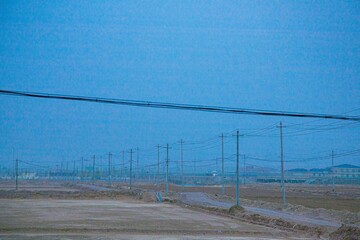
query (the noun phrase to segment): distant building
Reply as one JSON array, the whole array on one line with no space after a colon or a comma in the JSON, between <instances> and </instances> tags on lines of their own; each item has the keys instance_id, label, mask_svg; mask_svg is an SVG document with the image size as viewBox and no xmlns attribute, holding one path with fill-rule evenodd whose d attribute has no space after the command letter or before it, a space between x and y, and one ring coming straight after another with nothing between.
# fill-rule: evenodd
<instances>
[{"instance_id":1,"label":"distant building","mask_svg":"<svg viewBox=\"0 0 360 240\"><path fill-rule=\"evenodd\" d=\"M19 179L28 180L33 179L37 179L39 178L35 172L28 172L26 173L22 173L19 177Z\"/></svg>"},{"instance_id":2,"label":"distant building","mask_svg":"<svg viewBox=\"0 0 360 240\"><path fill-rule=\"evenodd\" d=\"M301 177L306 177L310 176L310 174L308 170L303 168L294 168L296 169L291 169L286 171L286 175L288 176Z\"/></svg>"},{"instance_id":3,"label":"distant building","mask_svg":"<svg viewBox=\"0 0 360 240\"><path fill-rule=\"evenodd\" d=\"M246 175L249 176L266 175L272 175L277 172L277 170L272 168L260 166L249 165L248 167L247 165L245 169L243 169L243 172L246 172Z\"/></svg>"},{"instance_id":4,"label":"distant building","mask_svg":"<svg viewBox=\"0 0 360 240\"><path fill-rule=\"evenodd\" d=\"M353 165L349 164L341 164L343 165L339 165L332 167L329 169L331 173L333 173L336 178L356 179L360 179L360 167L358 166Z\"/></svg>"},{"instance_id":5,"label":"distant building","mask_svg":"<svg viewBox=\"0 0 360 240\"><path fill-rule=\"evenodd\" d=\"M309 171L311 175L311 176L316 177L324 177L329 176L330 171L329 170L329 169L313 168L314 169L310 169Z\"/></svg>"},{"instance_id":6,"label":"distant building","mask_svg":"<svg viewBox=\"0 0 360 240\"><path fill-rule=\"evenodd\" d=\"M358 166L347 164L343 164L332 167L322 168L313 168L308 170L303 168L299 168L291 169L285 171L285 183L302 183L323 184L327 184L331 183L333 176L336 183L341 184L360 184L360 167ZM273 182L281 182L281 177L279 173L274 174L276 175L268 175L270 174L264 176L258 175L256 181L259 182L264 182L268 183Z\"/></svg>"}]
</instances>

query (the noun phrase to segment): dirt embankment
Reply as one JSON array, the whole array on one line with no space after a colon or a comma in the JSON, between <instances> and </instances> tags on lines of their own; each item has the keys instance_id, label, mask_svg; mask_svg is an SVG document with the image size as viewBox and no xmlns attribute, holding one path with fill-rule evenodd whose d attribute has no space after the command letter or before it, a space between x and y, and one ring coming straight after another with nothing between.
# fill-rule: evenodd
<instances>
[{"instance_id":1,"label":"dirt embankment","mask_svg":"<svg viewBox=\"0 0 360 240\"><path fill-rule=\"evenodd\" d=\"M240 201L241 205L260 208L264 208L274 210L282 210L287 212L296 214L301 216L314 218L325 219L330 219L330 220L348 225L352 225L360 228L360 212L352 212L345 210L336 210L321 208L309 208L301 205L297 205L288 203L285 209L281 207L283 206L279 203L269 202L258 200L251 200L242 198ZM227 202L233 202L235 201L233 197L226 196L217 194L208 194L209 197L215 200Z\"/></svg>"},{"instance_id":2,"label":"dirt embankment","mask_svg":"<svg viewBox=\"0 0 360 240\"><path fill-rule=\"evenodd\" d=\"M360 238L360 229L358 228L344 225L332 233L330 235L330 239L333 240L359 240Z\"/></svg>"},{"instance_id":3,"label":"dirt embankment","mask_svg":"<svg viewBox=\"0 0 360 240\"><path fill-rule=\"evenodd\" d=\"M211 213L229 217L250 223L261 225L269 227L276 229L283 230L290 232L297 232L305 234L308 237L319 239L340 240L360 240L360 228L343 224L341 227L335 230L329 228L323 227L314 227L300 224L289 221L286 221L280 218L272 218L268 217L258 214L252 214L248 212L243 208L234 206L229 209L205 206L195 206L185 205L184 207L192 208L199 211L205 211Z\"/></svg>"},{"instance_id":4,"label":"dirt embankment","mask_svg":"<svg viewBox=\"0 0 360 240\"><path fill-rule=\"evenodd\" d=\"M331 193L331 186L313 185L288 185L286 191L287 203L294 205L299 205L313 209L321 208L325 209L342 211L344 210L355 213L360 212L360 205L358 204L360 199L360 186L346 186L342 185L336 186L336 191ZM261 201L269 203L281 203L282 199L279 184L249 184L240 186L240 198L256 201ZM169 191L180 192L184 191L189 192L204 192L210 194L216 194L221 195L221 187L211 186L192 186L183 188L180 186L169 184ZM153 185L150 184L146 185L138 185L143 189L152 189L160 191L166 188L164 185ZM232 186L225 186L225 195L233 199L235 198L235 188Z\"/></svg>"},{"instance_id":5,"label":"dirt embankment","mask_svg":"<svg viewBox=\"0 0 360 240\"><path fill-rule=\"evenodd\" d=\"M117 188L115 189L102 187L96 190L96 185L93 185L95 188L90 188L89 186L69 183L65 183L61 185L71 190L45 190L40 188L35 190L34 189L12 190L0 190L0 199L52 199L93 200L114 200L127 198L131 198L148 202L156 202L155 192L150 190L145 191L140 189Z\"/></svg>"},{"instance_id":6,"label":"dirt embankment","mask_svg":"<svg viewBox=\"0 0 360 240\"><path fill-rule=\"evenodd\" d=\"M210 213L228 217L239 220L243 222L246 222L259 225L270 227L276 229L288 231L293 232L300 232L307 235L308 237L319 238L322 236L328 236L329 232L328 228L320 227L314 227L303 225L297 223L286 221L280 218L272 218L260 215L261 214L255 214L247 212L244 208L240 207L233 206L228 209L208 206L203 206L195 205L197 206L188 205L182 206L186 207L201 211L205 211ZM181 203L178 204L182 205Z\"/></svg>"}]
</instances>

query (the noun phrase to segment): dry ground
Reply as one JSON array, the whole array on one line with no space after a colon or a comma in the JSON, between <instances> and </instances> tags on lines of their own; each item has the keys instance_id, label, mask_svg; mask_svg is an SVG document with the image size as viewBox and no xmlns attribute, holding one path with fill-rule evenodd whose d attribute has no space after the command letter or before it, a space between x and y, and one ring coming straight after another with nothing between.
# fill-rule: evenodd
<instances>
[{"instance_id":1,"label":"dry ground","mask_svg":"<svg viewBox=\"0 0 360 240\"><path fill-rule=\"evenodd\" d=\"M286 187L286 192L287 202L294 205L301 205L310 208L321 208L333 210L346 210L352 212L360 212L360 186L345 186L347 185L336 186L335 193L331 193L331 186L317 185L292 185L288 184ZM251 184L251 185L240 186L240 198L252 200L277 203L281 203L282 199L281 200L280 186L277 184ZM187 192L203 192L221 195L221 186L213 187L214 186L206 187L201 186L197 187L181 187L173 185L170 185L169 191L182 191L183 189ZM141 184L140 188L162 190L166 187L163 185L147 185ZM235 187L226 187L225 190L226 196L235 197Z\"/></svg>"},{"instance_id":2,"label":"dry ground","mask_svg":"<svg viewBox=\"0 0 360 240\"><path fill-rule=\"evenodd\" d=\"M306 239L293 237L294 233L290 233L253 224L240 222L233 219L195 211L170 204L145 203L125 196L114 200L83 200L43 199L0 199L0 239L7 239Z\"/></svg>"},{"instance_id":3,"label":"dry ground","mask_svg":"<svg viewBox=\"0 0 360 240\"><path fill-rule=\"evenodd\" d=\"M106 182L97 182L98 189L83 189L79 183L75 184L59 181L20 181L18 192L14 190L14 181L0 181L0 239L312 239L316 236L309 237L306 233L281 230L244 222L232 218L189 209L171 204L165 204L147 203L136 199L136 193L127 191L127 184L121 183L113 183L110 187L113 191L106 191L101 186L108 187ZM339 209L359 213L360 187L337 186L336 193L331 193L328 186L313 186L293 185L287 188L288 202L314 208ZM275 202L280 202L279 186L274 184L241 186L240 197L258 201ZM221 187L181 187L170 185L170 191L207 192L221 200L233 200L235 192L233 187L226 187L227 196L221 196ZM164 185L134 184L144 189L159 190L164 190Z\"/></svg>"}]
</instances>

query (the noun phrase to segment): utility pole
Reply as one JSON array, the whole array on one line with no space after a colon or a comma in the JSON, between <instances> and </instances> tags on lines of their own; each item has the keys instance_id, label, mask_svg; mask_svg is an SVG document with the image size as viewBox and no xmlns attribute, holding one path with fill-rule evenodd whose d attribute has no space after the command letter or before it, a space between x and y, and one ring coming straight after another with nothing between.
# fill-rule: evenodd
<instances>
[{"instance_id":1,"label":"utility pole","mask_svg":"<svg viewBox=\"0 0 360 240\"><path fill-rule=\"evenodd\" d=\"M281 121L279 126L280 130L280 138L281 156L281 184L282 196L283 208L287 207L286 206L286 199L285 184L284 167L284 162L283 145L283 135L282 130L283 126Z\"/></svg>"},{"instance_id":2,"label":"utility pole","mask_svg":"<svg viewBox=\"0 0 360 240\"><path fill-rule=\"evenodd\" d=\"M139 181L139 149L137 146L136 153L137 153L136 158L136 180Z\"/></svg>"},{"instance_id":3,"label":"utility pole","mask_svg":"<svg viewBox=\"0 0 360 240\"><path fill-rule=\"evenodd\" d=\"M16 170L16 161L18 160L15 160L15 149L16 148L12 147L12 161L15 162L15 172ZM15 173L15 175L16 175L16 174Z\"/></svg>"},{"instance_id":4,"label":"utility pole","mask_svg":"<svg viewBox=\"0 0 360 240\"><path fill-rule=\"evenodd\" d=\"M74 159L73 164L73 181L75 181L75 176L76 172L75 165L76 167L76 162Z\"/></svg>"},{"instance_id":5,"label":"utility pole","mask_svg":"<svg viewBox=\"0 0 360 240\"><path fill-rule=\"evenodd\" d=\"M236 163L236 205L238 208L239 204L239 130L237 130L236 139L237 137L237 146Z\"/></svg>"},{"instance_id":6,"label":"utility pole","mask_svg":"<svg viewBox=\"0 0 360 240\"><path fill-rule=\"evenodd\" d=\"M125 151L122 151L122 163L121 174L121 178L123 178L125 174Z\"/></svg>"},{"instance_id":7,"label":"utility pole","mask_svg":"<svg viewBox=\"0 0 360 240\"><path fill-rule=\"evenodd\" d=\"M108 184L110 187L111 183L111 159L112 155L109 151L108 162Z\"/></svg>"},{"instance_id":8,"label":"utility pole","mask_svg":"<svg viewBox=\"0 0 360 240\"><path fill-rule=\"evenodd\" d=\"M70 162L66 161L66 180L69 180L69 163Z\"/></svg>"},{"instance_id":9,"label":"utility pole","mask_svg":"<svg viewBox=\"0 0 360 240\"><path fill-rule=\"evenodd\" d=\"M81 181L83 178L84 172L83 171L83 167L84 165L83 164L84 160L82 156L81 161Z\"/></svg>"},{"instance_id":10,"label":"utility pole","mask_svg":"<svg viewBox=\"0 0 360 240\"><path fill-rule=\"evenodd\" d=\"M215 161L215 171L218 171L218 159L216 156Z\"/></svg>"},{"instance_id":11,"label":"utility pole","mask_svg":"<svg viewBox=\"0 0 360 240\"><path fill-rule=\"evenodd\" d=\"M160 169L159 171L160 165L160 146L158 143L157 148L158 152L157 159L157 177L159 178Z\"/></svg>"},{"instance_id":12,"label":"utility pole","mask_svg":"<svg viewBox=\"0 0 360 240\"><path fill-rule=\"evenodd\" d=\"M332 149L331 159L332 157L332 192L335 192L335 188L334 173L334 152Z\"/></svg>"},{"instance_id":13,"label":"utility pole","mask_svg":"<svg viewBox=\"0 0 360 240\"><path fill-rule=\"evenodd\" d=\"M224 181L225 183L224 167L224 137L223 132L221 136L222 152L222 173L221 177L222 183L222 193L224 196L225 192L225 185Z\"/></svg>"},{"instance_id":14,"label":"utility pole","mask_svg":"<svg viewBox=\"0 0 360 240\"><path fill-rule=\"evenodd\" d=\"M166 196L168 196L168 168L169 162L168 151L169 147L167 143L166 148Z\"/></svg>"},{"instance_id":15,"label":"utility pole","mask_svg":"<svg viewBox=\"0 0 360 240\"><path fill-rule=\"evenodd\" d=\"M132 189L132 148L130 151L130 189Z\"/></svg>"},{"instance_id":16,"label":"utility pole","mask_svg":"<svg viewBox=\"0 0 360 240\"><path fill-rule=\"evenodd\" d=\"M16 148L12 147L12 161L15 161L15 149Z\"/></svg>"},{"instance_id":17,"label":"utility pole","mask_svg":"<svg viewBox=\"0 0 360 240\"><path fill-rule=\"evenodd\" d=\"M244 153L244 186L246 183L246 156Z\"/></svg>"},{"instance_id":18,"label":"utility pole","mask_svg":"<svg viewBox=\"0 0 360 240\"><path fill-rule=\"evenodd\" d=\"M17 191L18 189L18 159L16 159L15 168L15 186Z\"/></svg>"},{"instance_id":19,"label":"utility pole","mask_svg":"<svg viewBox=\"0 0 360 240\"><path fill-rule=\"evenodd\" d=\"M95 154L93 157L93 181L95 181Z\"/></svg>"},{"instance_id":20,"label":"utility pole","mask_svg":"<svg viewBox=\"0 0 360 240\"><path fill-rule=\"evenodd\" d=\"M181 145L181 183L183 189L184 187L184 171L183 156L183 145L184 141L181 139L180 143Z\"/></svg>"}]
</instances>

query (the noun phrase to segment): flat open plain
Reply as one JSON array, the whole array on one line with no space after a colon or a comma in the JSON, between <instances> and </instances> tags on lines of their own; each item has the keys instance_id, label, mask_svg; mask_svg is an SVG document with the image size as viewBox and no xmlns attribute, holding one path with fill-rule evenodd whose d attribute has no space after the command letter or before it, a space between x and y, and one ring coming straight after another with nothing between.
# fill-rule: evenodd
<instances>
[{"instance_id":1,"label":"flat open plain","mask_svg":"<svg viewBox=\"0 0 360 240\"><path fill-rule=\"evenodd\" d=\"M57 181L22 181L18 191L13 190L13 183L9 181L0 181L0 239L245 239L313 239L317 237L315 233L309 234L305 231L294 231L273 225L272 226L242 220L231 216L208 211L171 203L156 203L148 197L153 196L137 190L129 191L126 186L118 186L114 184L109 187L100 182L95 185L83 183L72 183ZM216 191L216 188L208 188L206 192ZM185 190L192 190L190 187ZM87 189L87 185L92 187Z\"/></svg>"},{"instance_id":2,"label":"flat open plain","mask_svg":"<svg viewBox=\"0 0 360 240\"><path fill-rule=\"evenodd\" d=\"M204 239L221 237L225 239L236 239L236 237L243 237L238 239L270 238L279 239L289 238L290 234L277 230L248 223L244 223L228 218L195 211L168 204L147 203L125 198L120 200L70 200L36 199L0 200L0 209L1 215L0 219L1 233L2 238L32 239L45 238L51 239L55 237L77 239L87 238L102 239L143 239L144 235L156 239Z\"/></svg>"}]
</instances>

